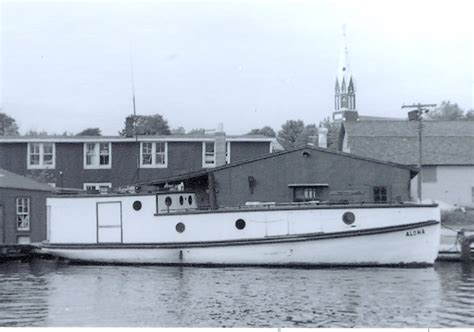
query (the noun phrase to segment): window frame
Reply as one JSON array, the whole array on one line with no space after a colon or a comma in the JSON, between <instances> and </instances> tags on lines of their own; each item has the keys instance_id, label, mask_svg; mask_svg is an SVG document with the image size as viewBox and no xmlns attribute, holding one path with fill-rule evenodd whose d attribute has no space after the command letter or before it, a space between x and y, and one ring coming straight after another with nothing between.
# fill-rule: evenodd
<instances>
[{"instance_id":1,"label":"window frame","mask_svg":"<svg viewBox=\"0 0 474 332\"><path fill-rule=\"evenodd\" d=\"M206 141L202 142L202 167L205 168L214 168L216 165L216 146L215 141ZM214 149L213 156L213 160L212 164L210 163L206 163L206 156L207 154L206 149L206 145L208 144L213 144Z\"/></svg>"},{"instance_id":2,"label":"window frame","mask_svg":"<svg viewBox=\"0 0 474 332\"><path fill-rule=\"evenodd\" d=\"M168 166L168 142L159 142L161 141L154 142L150 142L146 141L148 142L140 142L140 168L167 168ZM152 144L151 157L152 157L151 164L144 164L143 161L143 148L145 144ZM164 157L165 161L164 164L156 164L156 152L157 144L164 144Z\"/></svg>"},{"instance_id":3,"label":"window frame","mask_svg":"<svg viewBox=\"0 0 474 332\"><path fill-rule=\"evenodd\" d=\"M389 188L390 187L381 185L379 186L373 186L373 191L372 189L373 195L373 202L377 204L385 204L389 202ZM384 189L385 190L385 194L383 195L382 193L376 194L376 190L382 190ZM385 200L381 200L380 198L384 197L385 195ZM378 197L379 197L379 199L375 199Z\"/></svg>"},{"instance_id":4,"label":"window frame","mask_svg":"<svg viewBox=\"0 0 474 332\"><path fill-rule=\"evenodd\" d=\"M322 201L320 200L322 199L317 197L319 187L315 186L294 186L293 189L293 202L305 202ZM301 201L301 199L297 199L297 191L302 191L302 193L304 197ZM308 192L312 193L314 197L306 197Z\"/></svg>"},{"instance_id":5,"label":"window frame","mask_svg":"<svg viewBox=\"0 0 474 332\"><path fill-rule=\"evenodd\" d=\"M112 189L112 183L108 182L93 182L89 183L83 183L83 190L84 190L88 191L87 186L94 186L99 188L97 189L93 189L101 192L100 187L103 186L103 187L105 186L110 189Z\"/></svg>"},{"instance_id":6,"label":"window frame","mask_svg":"<svg viewBox=\"0 0 474 332\"><path fill-rule=\"evenodd\" d=\"M29 142L27 145L27 169L55 169L56 167L56 152L55 143L45 142L47 143L41 142ZM31 155L31 148L34 144L39 146L39 164L37 165L32 165L31 162L32 160ZM45 151L44 146L47 145L51 145L52 147L52 163L50 164L45 164L44 159L45 154L44 151Z\"/></svg>"},{"instance_id":7,"label":"window frame","mask_svg":"<svg viewBox=\"0 0 474 332\"><path fill-rule=\"evenodd\" d=\"M23 232L29 232L31 229L31 198L27 196L23 196L19 197L16 197L15 200L15 225L16 231ZM19 225L19 217L20 215L27 216L27 227L20 228ZM21 200L26 200L27 204L27 212L19 212L19 201Z\"/></svg>"},{"instance_id":8,"label":"window frame","mask_svg":"<svg viewBox=\"0 0 474 332\"><path fill-rule=\"evenodd\" d=\"M108 169L112 168L112 143L110 142L85 142L83 145L83 165L84 169ZM105 144L108 144L108 148L109 154L108 164L102 165L100 163L100 146ZM87 164L87 146L94 144L94 154L97 158L97 163L95 163L91 165Z\"/></svg>"}]
</instances>

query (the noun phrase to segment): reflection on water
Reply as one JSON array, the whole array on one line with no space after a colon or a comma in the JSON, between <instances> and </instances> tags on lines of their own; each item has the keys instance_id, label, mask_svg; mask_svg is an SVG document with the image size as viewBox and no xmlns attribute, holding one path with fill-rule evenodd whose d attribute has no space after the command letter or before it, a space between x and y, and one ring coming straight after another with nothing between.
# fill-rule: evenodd
<instances>
[{"instance_id":1,"label":"reflection on water","mask_svg":"<svg viewBox=\"0 0 474 332\"><path fill-rule=\"evenodd\" d=\"M0 264L0 326L142 326L175 327L193 326L200 327L243 327L262 326L279 327L442 327L450 326L474 327L472 312L474 305L474 269L455 263L443 263L427 269L358 268L352 269L277 269L255 268L210 268L135 266L90 266L68 265L51 261L34 260L29 263L12 262Z\"/></svg>"}]
</instances>

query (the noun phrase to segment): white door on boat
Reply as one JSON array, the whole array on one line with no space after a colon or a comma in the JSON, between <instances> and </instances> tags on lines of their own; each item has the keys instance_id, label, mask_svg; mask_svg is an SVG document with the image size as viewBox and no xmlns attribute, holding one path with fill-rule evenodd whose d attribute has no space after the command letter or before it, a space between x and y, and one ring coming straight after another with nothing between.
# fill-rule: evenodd
<instances>
[{"instance_id":1,"label":"white door on boat","mask_svg":"<svg viewBox=\"0 0 474 332\"><path fill-rule=\"evenodd\" d=\"M121 202L97 202L97 243L122 243L122 219Z\"/></svg>"}]
</instances>

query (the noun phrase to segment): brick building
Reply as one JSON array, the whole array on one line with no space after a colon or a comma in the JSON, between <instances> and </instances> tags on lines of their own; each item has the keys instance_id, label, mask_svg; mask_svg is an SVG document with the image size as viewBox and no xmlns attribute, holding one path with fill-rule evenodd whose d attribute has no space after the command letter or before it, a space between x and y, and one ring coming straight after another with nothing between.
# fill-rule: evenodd
<instances>
[{"instance_id":1,"label":"brick building","mask_svg":"<svg viewBox=\"0 0 474 332\"><path fill-rule=\"evenodd\" d=\"M0 169L0 243L12 244L21 243L39 242L46 239L46 197L56 189L49 186L2 169Z\"/></svg>"},{"instance_id":2,"label":"brick building","mask_svg":"<svg viewBox=\"0 0 474 332\"><path fill-rule=\"evenodd\" d=\"M120 136L92 137L76 136L28 137L22 136L0 137L0 168L14 172L57 187L95 190L133 185L138 182L149 181L172 176L185 172L191 172L251 158L272 152L275 141L273 138L252 136L227 136L222 132L218 132L213 135L190 136L186 135L124 137Z\"/></svg>"}]
</instances>

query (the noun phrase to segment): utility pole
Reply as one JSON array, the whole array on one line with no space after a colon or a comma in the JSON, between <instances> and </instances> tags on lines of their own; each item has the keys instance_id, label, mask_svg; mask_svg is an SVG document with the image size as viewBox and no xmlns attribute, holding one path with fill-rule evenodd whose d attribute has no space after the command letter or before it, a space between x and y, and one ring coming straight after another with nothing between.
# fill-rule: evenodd
<instances>
[{"instance_id":1,"label":"utility pole","mask_svg":"<svg viewBox=\"0 0 474 332\"><path fill-rule=\"evenodd\" d=\"M417 178L417 190L418 202L421 203L422 199L422 142L423 118L423 114L428 112L430 107L436 107L436 104L423 104L419 103L417 104L407 105L403 105L402 108L414 108L413 111L408 112L408 116L409 120L414 120L418 121L418 150L419 148L418 157L418 166L419 172Z\"/></svg>"}]
</instances>

